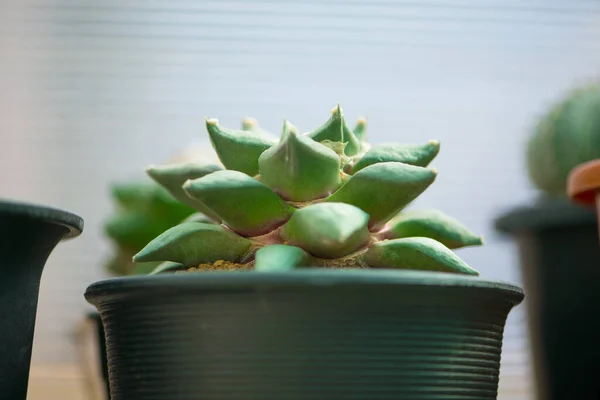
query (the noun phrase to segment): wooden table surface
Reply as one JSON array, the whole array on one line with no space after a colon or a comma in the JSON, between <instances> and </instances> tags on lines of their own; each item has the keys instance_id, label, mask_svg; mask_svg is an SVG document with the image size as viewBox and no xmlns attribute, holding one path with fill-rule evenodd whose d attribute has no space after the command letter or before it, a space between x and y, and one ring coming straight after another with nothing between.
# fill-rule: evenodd
<instances>
[{"instance_id":1,"label":"wooden table surface","mask_svg":"<svg viewBox=\"0 0 600 400\"><path fill-rule=\"evenodd\" d=\"M79 365L31 365L27 400L88 400L92 398L87 387L86 381Z\"/></svg>"}]
</instances>

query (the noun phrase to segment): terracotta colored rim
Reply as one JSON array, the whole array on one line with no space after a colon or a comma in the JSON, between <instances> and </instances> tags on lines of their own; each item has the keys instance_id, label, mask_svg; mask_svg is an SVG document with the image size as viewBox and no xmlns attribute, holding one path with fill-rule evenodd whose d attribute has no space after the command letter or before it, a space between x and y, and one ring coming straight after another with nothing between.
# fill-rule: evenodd
<instances>
[{"instance_id":1,"label":"terracotta colored rim","mask_svg":"<svg viewBox=\"0 0 600 400\"><path fill-rule=\"evenodd\" d=\"M596 202L596 192L600 190L600 160L594 160L582 164L574 168L569 174L567 184L567 192L569 197L574 201L587 206L594 206Z\"/></svg>"}]
</instances>

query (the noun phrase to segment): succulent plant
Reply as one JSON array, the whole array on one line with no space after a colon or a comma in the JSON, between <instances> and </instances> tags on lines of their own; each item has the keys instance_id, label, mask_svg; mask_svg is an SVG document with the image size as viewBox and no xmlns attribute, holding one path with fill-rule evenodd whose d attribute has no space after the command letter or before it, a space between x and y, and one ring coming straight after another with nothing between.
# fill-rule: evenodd
<instances>
[{"instance_id":1,"label":"succulent plant","mask_svg":"<svg viewBox=\"0 0 600 400\"><path fill-rule=\"evenodd\" d=\"M353 129L349 129L339 104L324 124L310 132L300 134L295 126L285 120L281 137L278 141L251 119L244 122L242 131L223 128L216 119L206 119L206 126L212 145L223 165L190 162L148 167L147 173L179 200L211 218L215 223L188 220L167 230L149 242L134 258L134 262L164 262L153 272L255 269L259 271L282 271L305 267L340 268L389 268L440 271L477 275L476 271L459 258L451 249L482 244L482 238L470 231L456 220L436 210L403 210L435 181L437 170L427 167L439 152L440 142L432 140L422 144L388 144L370 147L366 140L366 120L362 117Z\"/></svg>"},{"instance_id":2,"label":"succulent plant","mask_svg":"<svg viewBox=\"0 0 600 400\"><path fill-rule=\"evenodd\" d=\"M116 212L103 223L104 232L111 240L116 248L116 252L108 261L104 267L115 275L146 274L154 270L160 263L156 262L134 263L131 258L139 251L152 239L166 230L180 223L189 217L193 220L214 223L210 218L197 212L191 207L173 198L168 191L152 180L132 181L115 183L110 186L110 193L116 207ZM205 162L214 158L206 152L206 145L200 143L189 145L166 162L170 164L176 164L190 162Z\"/></svg>"},{"instance_id":3,"label":"succulent plant","mask_svg":"<svg viewBox=\"0 0 600 400\"><path fill-rule=\"evenodd\" d=\"M104 232L113 241L117 251L105 266L112 274L120 275L144 274L152 271L159 263L154 262L142 263L132 263L132 257L152 239L166 230L180 223L196 211L194 209L174 199L165 189L153 182L144 182L138 181L114 183L111 187L111 195L117 206L117 211L104 222Z\"/></svg>"},{"instance_id":4,"label":"succulent plant","mask_svg":"<svg viewBox=\"0 0 600 400\"><path fill-rule=\"evenodd\" d=\"M600 158L600 84L593 84L573 90L563 99L552 107L538 122L527 146L526 156L529 175L536 187L548 195L555 196L562 196L566 195L567 178L570 171L576 166L585 162Z\"/></svg>"}]
</instances>

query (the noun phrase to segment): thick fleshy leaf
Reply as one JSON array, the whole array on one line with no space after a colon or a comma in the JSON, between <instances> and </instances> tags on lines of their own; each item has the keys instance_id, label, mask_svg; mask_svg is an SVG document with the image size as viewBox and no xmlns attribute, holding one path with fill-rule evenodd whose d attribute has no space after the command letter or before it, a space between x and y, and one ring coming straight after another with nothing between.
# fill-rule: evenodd
<instances>
[{"instance_id":1,"label":"thick fleshy leaf","mask_svg":"<svg viewBox=\"0 0 600 400\"><path fill-rule=\"evenodd\" d=\"M363 256L364 261L372 267L435 271L447 272L474 275L480 274L468 265L449 249L442 244L433 239L421 237L406 238L381 241L373 244Z\"/></svg>"},{"instance_id":2,"label":"thick fleshy leaf","mask_svg":"<svg viewBox=\"0 0 600 400\"><path fill-rule=\"evenodd\" d=\"M362 117L360 118L359 118L355 127L353 130L353 132L356 137L361 143L366 142L367 134L366 118Z\"/></svg>"},{"instance_id":3,"label":"thick fleshy leaf","mask_svg":"<svg viewBox=\"0 0 600 400\"><path fill-rule=\"evenodd\" d=\"M156 194L157 185L151 182L121 182L112 184L110 188L112 196L117 202L121 206L126 209L138 209L143 207L147 207L149 200Z\"/></svg>"},{"instance_id":4,"label":"thick fleshy leaf","mask_svg":"<svg viewBox=\"0 0 600 400\"><path fill-rule=\"evenodd\" d=\"M334 142L339 142L346 143L345 152L346 155L351 156L357 154L360 150L360 143L352 131L348 127L344 119L341 107L338 104L332 111L332 115L326 123L313 131L305 134L317 142L321 142L327 140Z\"/></svg>"},{"instance_id":5,"label":"thick fleshy leaf","mask_svg":"<svg viewBox=\"0 0 600 400\"><path fill-rule=\"evenodd\" d=\"M277 137L271 133L261 128L256 120L252 118L245 118L242 123L242 130L245 131L251 132L269 141L273 142L277 142Z\"/></svg>"},{"instance_id":6,"label":"thick fleshy leaf","mask_svg":"<svg viewBox=\"0 0 600 400\"><path fill-rule=\"evenodd\" d=\"M286 121L284 128L284 140L264 152L259 159L260 180L269 187L287 200L298 201L307 201L327 196L341 186L340 171L340 158L334 151L306 136L298 135L296 128Z\"/></svg>"},{"instance_id":7,"label":"thick fleshy leaf","mask_svg":"<svg viewBox=\"0 0 600 400\"><path fill-rule=\"evenodd\" d=\"M163 261L170 261L179 263L189 267L196 266L201 263L210 263L220 260L235 262L239 262L249 255L252 247L252 242L218 225L195 222L186 222L169 229L150 242L139 252L133 258L134 262Z\"/></svg>"},{"instance_id":8,"label":"thick fleshy leaf","mask_svg":"<svg viewBox=\"0 0 600 400\"><path fill-rule=\"evenodd\" d=\"M263 272L271 272L286 271L294 269L298 267L306 267L311 265L311 258L309 254L302 249L298 247L280 244L274 244L262 248L257 251L255 255L255 270Z\"/></svg>"},{"instance_id":9,"label":"thick fleshy leaf","mask_svg":"<svg viewBox=\"0 0 600 400\"><path fill-rule=\"evenodd\" d=\"M183 187L189 196L199 201L216 213L229 228L245 236L255 236L267 233L287 221L295 209L283 200L264 184L241 172L224 170L216 172L199 179L187 181Z\"/></svg>"},{"instance_id":10,"label":"thick fleshy leaf","mask_svg":"<svg viewBox=\"0 0 600 400\"><path fill-rule=\"evenodd\" d=\"M161 263L154 268L149 274L150 275L154 275L162 273L172 273L178 271L185 270L186 268L184 265L176 262L167 261Z\"/></svg>"},{"instance_id":11,"label":"thick fleshy leaf","mask_svg":"<svg viewBox=\"0 0 600 400\"><path fill-rule=\"evenodd\" d=\"M370 215L369 227L374 231L379 229L402 209L416 198L434 181L437 174L437 170L419 167L397 162L386 162L372 165L363 169L354 175L336 192L326 199L327 202L341 202L350 204L358 207Z\"/></svg>"},{"instance_id":12,"label":"thick fleshy leaf","mask_svg":"<svg viewBox=\"0 0 600 400\"><path fill-rule=\"evenodd\" d=\"M123 209L142 213L146 215L150 218L169 221L174 225L191 214L194 210L187 205L176 200L165 188L151 181L149 182L141 182L119 183L111 185L111 192L114 198Z\"/></svg>"},{"instance_id":13,"label":"thick fleshy leaf","mask_svg":"<svg viewBox=\"0 0 600 400\"><path fill-rule=\"evenodd\" d=\"M153 218L139 211L127 211L116 214L105 221L104 228L105 234L109 237L119 246L134 252L140 249L159 234L170 228L178 222L171 223L168 220Z\"/></svg>"},{"instance_id":14,"label":"thick fleshy leaf","mask_svg":"<svg viewBox=\"0 0 600 400\"><path fill-rule=\"evenodd\" d=\"M151 178L163 187L176 199L192 208L205 214L216 221L219 221L218 217L209 209L206 206L191 198L186 194L182 187L185 182L190 179L196 179L224 169L216 164L208 164L192 162L188 163L182 163L170 164L159 166L149 166L146 171Z\"/></svg>"},{"instance_id":15,"label":"thick fleshy leaf","mask_svg":"<svg viewBox=\"0 0 600 400\"><path fill-rule=\"evenodd\" d=\"M242 172L248 175L253 176L258 174L258 157L265 151L277 142L267 138L264 135L251 131L225 129L220 127L217 119L206 119L206 125L212 145L224 166L228 169Z\"/></svg>"},{"instance_id":16,"label":"thick fleshy leaf","mask_svg":"<svg viewBox=\"0 0 600 400\"><path fill-rule=\"evenodd\" d=\"M483 245L482 237L473 233L457 220L437 210L408 210L401 213L390 221L381 236L381 237L389 239L411 237L426 237L434 239L451 249L461 248L466 246Z\"/></svg>"},{"instance_id":17,"label":"thick fleshy leaf","mask_svg":"<svg viewBox=\"0 0 600 400\"><path fill-rule=\"evenodd\" d=\"M204 214L199 212L198 212L191 215L187 218L180 222L193 222L212 223L216 223L215 221Z\"/></svg>"},{"instance_id":18,"label":"thick fleshy leaf","mask_svg":"<svg viewBox=\"0 0 600 400\"><path fill-rule=\"evenodd\" d=\"M427 143L418 145L410 144L392 144L376 146L372 148L361 158L355 164L352 169L353 174L373 164L384 162L400 162L421 167L425 167L439 154L440 145L439 141L432 140Z\"/></svg>"},{"instance_id":19,"label":"thick fleshy leaf","mask_svg":"<svg viewBox=\"0 0 600 400\"><path fill-rule=\"evenodd\" d=\"M300 247L316 257L327 258L337 258L342 257L355 251L365 244L369 239L369 232L367 226L369 216L362 210L349 204L339 203L317 203L297 210L292 217L282 228L281 235L288 244Z\"/></svg>"}]
</instances>

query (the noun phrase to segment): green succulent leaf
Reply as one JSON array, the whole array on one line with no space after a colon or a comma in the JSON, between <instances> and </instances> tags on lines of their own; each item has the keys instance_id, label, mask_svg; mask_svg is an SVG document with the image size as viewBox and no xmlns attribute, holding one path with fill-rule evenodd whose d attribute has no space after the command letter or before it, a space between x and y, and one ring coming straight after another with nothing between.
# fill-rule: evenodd
<instances>
[{"instance_id":1,"label":"green succulent leaf","mask_svg":"<svg viewBox=\"0 0 600 400\"><path fill-rule=\"evenodd\" d=\"M277 142L253 131L235 130L226 129L219 126L217 119L206 119L206 125L212 145L224 166L229 170L239 171L251 176L258 175L258 159L262 153Z\"/></svg>"},{"instance_id":2,"label":"green succulent leaf","mask_svg":"<svg viewBox=\"0 0 600 400\"><path fill-rule=\"evenodd\" d=\"M147 207L149 200L155 196L157 186L153 183L139 182L123 182L121 183L113 183L110 188L112 196L120 206L126 209L137 209Z\"/></svg>"},{"instance_id":3,"label":"green succulent leaf","mask_svg":"<svg viewBox=\"0 0 600 400\"><path fill-rule=\"evenodd\" d=\"M155 181L163 187L176 199L192 208L201 212L218 222L220 221L217 215L204 205L189 197L185 192L182 187L185 182L190 179L196 179L210 174L214 172L222 170L222 167L214 164L208 164L192 162L188 163L182 163L170 164L159 166L149 166L146 173Z\"/></svg>"},{"instance_id":4,"label":"green succulent leaf","mask_svg":"<svg viewBox=\"0 0 600 400\"><path fill-rule=\"evenodd\" d=\"M252 132L257 135L269 141L276 142L277 138L271 133L261 128L256 120L252 118L245 118L242 123L242 130L245 131Z\"/></svg>"},{"instance_id":5,"label":"green succulent leaf","mask_svg":"<svg viewBox=\"0 0 600 400\"><path fill-rule=\"evenodd\" d=\"M345 149L347 145L347 143L337 142L333 142L329 140L324 140L319 142L317 142L332 150L340 157L345 159L349 159L350 158L345 155Z\"/></svg>"},{"instance_id":6,"label":"green succulent leaf","mask_svg":"<svg viewBox=\"0 0 600 400\"><path fill-rule=\"evenodd\" d=\"M252 242L218 225L195 222L185 222L167 230L149 243L133 257L134 262L165 261L176 262L188 267L196 266L202 263L210 263L220 260L235 262L240 262L247 257L252 247Z\"/></svg>"},{"instance_id":7,"label":"green succulent leaf","mask_svg":"<svg viewBox=\"0 0 600 400\"><path fill-rule=\"evenodd\" d=\"M188 195L205 205L220 217L227 226L236 232L245 236L255 236L267 233L287 221L295 209L283 200L264 184L241 172L224 170L215 172L202 178L188 181L182 186Z\"/></svg>"},{"instance_id":8,"label":"green succulent leaf","mask_svg":"<svg viewBox=\"0 0 600 400\"><path fill-rule=\"evenodd\" d=\"M317 257L332 259L342 257L355 251L365 244L369 239L369 232L367 227L369 216L362 210L349 204L339 203L318 203L297 210L287 223L282 227L281 235L287 243L300 247Z\"/></svg>"},{"instance_id":9,"label":"green succulent leaf","mask_svg":"<svg viewBox=\"0 0 600 400\"><path fill-rule=\"evenodd\" d=\"M432 160L439 154L440 145L439 141L432 140L427 143L419 145L409 144L392 144L376 146L372 148L361 158L355 164L352 169L353 174L373 164L385 162L400 162L416 166L425 167L429 165Z\"/></svg>"},{"instance_id":10,"label":"green succulent leaf","mask_svg":"<svg viewBox=\"0 0 600 400\"><path fill-rule=\"evenodd\" d=\"M181 271L179 270L185 270L186 268L184 265L176 262L167 261L159 264L151 271L150 270L149 275L154 275L162 273Z\"/></svg>"},{"instance_id":11,"label":"green succulent leaf","mask_svg":"<svg viewBox=\"0 0 600 400\"><path fill-rule=\"evenodd\" d=\"M341 185L340 172L340 157L332 150L306 136L298 135L296 128L286 121L284 128L284 140L264 152L259 159L260 180L269 187L287 200L298 201L308 201L329 195Z\"/></svg>"},{"instance_id":12,"label":"green succulent leaf","mask_svg":"<svg viewBox=\"0 0 600 400\"><path fill-rule=\"evenodd\" d=\"M168 221L153 218L139 211L126 211L115 214L106 221L104 225L104 230L107 236L111 238L119 247L127 249L131 251L136 251L144 246L155 237L167 229L168 229L178 222L172 224Z\"/></svg>"},{"instance_id":13,"label":"green succulent leaf","mask_svg":"<svg viewBox=\"0 0 600 400\"><path fill-rule=\"evenodd\" d=\"M262 248L257 251L255 255L255 270L263 272L271 272L286 271L294 269L298 267L306 267L311 265L311 258L309 254L302 249L298 247L280 244L274 244Z\"/></svg>"},{"instance_id":14,"label":"green succulent leaf","mask_svg":"<svg viewBox=\"0 0 600 400\"><path fill-rule=\"evenodd\" d=\"M337 191L324 201L331 202L340 202L350 204L358 207L370 215L369 228L374 231L379 229L402 209L416 198L434 181L437 174L437 170L419 167L397 162L386 162L372 165L361 170L355 174Z\"/></svg>"},{"instance_id":15,"label":"green succulent leaf","mask_svg":"<svg viewBox=\"0 0 600 400\"><path fill-rule=\"evenodd\" d=\"M327 140L334 142L346 143L345 152L346 156L351 156L357 154L361 148L360 143L352 131L348 127L344 119L341 107L338 104L332 111L332 115L326 123L313 131L305 134L317 142L321 142Z\"/></svg>"},{"instance_id":16,"label":"green succulent leaf","mask_svg":"<svg viewBox=\"0 0 600 400\"><path fill-rule=\"evenodd\" d=\"M128 183L116 183L111 186L111 192L113 197L124 211L134 211L145 214L150 218L166 220L170 221L174 224L178 223L183 219L190 215L194 210L187 205L181 203L174 198L162 187L152 182L132 182Z\"/></svg>"},{"instance_id":17,"label":"green succulent leaf","mask_svg":"<svg viewBox=\"0 0 600 400\"><path fill-rule=\"evenodd\" d=\"M353 130L353 132L357 139L362 143L366 142L367 131L366 126L366 118L362 117L360 118L359 118L355 127Z\"/></svg>"},{"instance_id":18,"label":"green succulent leaf","mask_svg":"<svg viewBox=\"0 0 600 400\"><path fill-rule=\"evenodd\" d=\"M198 212L191 215L187 218L180 222L193 222L212 223L216 223L215 221L204 214L199 212Z\"/></svg>"},{"instance_id":19,"label":"green succulent leaf","mask_svg":"<svg viewBox=\"0 0 600 400\"><path fill-rule=\"evenodd\" d=\"M393 218L388 224L382 236L388 239L411 237L426 237L431 238L441 243L450 249L454 249L469 246L482 245L483 241L482 237L473 233L457 220L437 210L408 210Z\"/></svg>"},{"instance_id":20,"label":"green succulent leaf","mask_svg":"<svg viewBox=\"0 0 600 400\"><path fill-rule=\"evenodd\" d=\"M363 260L372 267L435 271L455 273L471 275L479 275L478 271L472 268L449 249L442 244L431 238L417 237L406 238L380 241L373 244L363 256Z\"/></svg>"}]
</instances>

